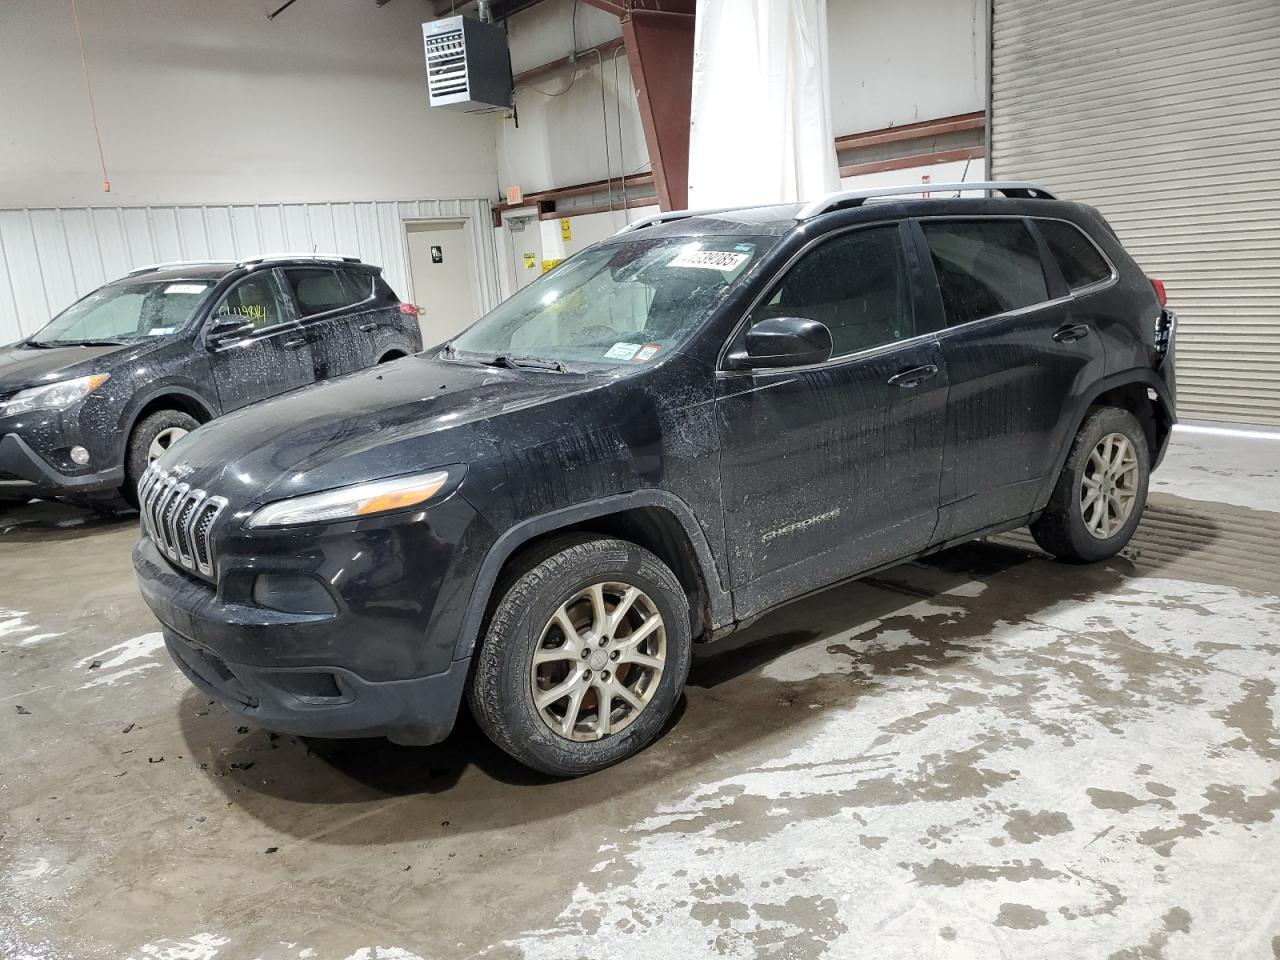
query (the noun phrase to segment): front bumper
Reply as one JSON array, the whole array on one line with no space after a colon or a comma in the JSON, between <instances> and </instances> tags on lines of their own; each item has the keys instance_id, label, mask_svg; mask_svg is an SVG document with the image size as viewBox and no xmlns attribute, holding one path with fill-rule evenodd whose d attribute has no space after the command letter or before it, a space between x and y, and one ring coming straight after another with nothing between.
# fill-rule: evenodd
<instances>
[{"instance_id":1,"label":"front bumper","mask_svg":"<svg viewBox=\"0 0 1280 960\"><path fill-rule=\"evenodd\" d=\"M468 585L456 577L449 588L433 581L455 572L448 543L474 513L462 498L449 498L426 519L357 530L338 528L321 535L271 532L222 538L217 587L172 566L146 535L134 547L133 560L142 596L162 625L170 655L192 683L247 720L279 732L328 737L383 736L406 745L438 742L451 731L461 700L470 661L452 659L458 630L448 598ZM257 602L252 582L261 575L288 573L329 585L333 601L326 613L287 612Z\"/></svg>"},{"instance_id":2,"label":"front bumper","mask_svg":"<svg viewBox=\"0 0 1280 960\"><path fill-rule=\"evenodd\" d=\"M0 435L0 499L28 499L36 497L68 496L101 492L118 488L124 481L124 469L122 465L99 471L70 476L59 472L35 451L22 437L15 433Z\"/></svg>"}]
</instances>

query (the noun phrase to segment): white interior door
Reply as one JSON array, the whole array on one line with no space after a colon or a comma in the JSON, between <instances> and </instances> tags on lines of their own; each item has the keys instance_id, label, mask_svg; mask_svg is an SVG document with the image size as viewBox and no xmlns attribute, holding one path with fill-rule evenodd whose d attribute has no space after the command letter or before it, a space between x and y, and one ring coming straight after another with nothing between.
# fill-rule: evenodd
<instances>
[{"instance_id":1,"label":"white interior door","mask_svg":"<svg viewBox=\"0 0 1280 960\"><path fill-rule=\"evenodd\" d=\"M432 346L442 343L470 325L479 315L473 238L467 220L452 221L406 221L405 226L411 289L414 301L420 309L419 319L425 346Z\"/></svg>"}]
</instances>

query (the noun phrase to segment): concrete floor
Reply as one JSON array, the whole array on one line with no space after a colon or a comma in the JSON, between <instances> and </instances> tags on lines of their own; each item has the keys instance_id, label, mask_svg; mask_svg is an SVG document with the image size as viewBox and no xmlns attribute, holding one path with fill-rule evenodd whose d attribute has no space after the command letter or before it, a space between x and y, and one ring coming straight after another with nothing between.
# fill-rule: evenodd
<instances>
[{"instance_id":1,"label":"concrete floor","mask_svg":"<svg viewBox=\"0 0 1280 960\"><path fill-rule=\"evenodd\" d=\"M440 958L868 957L1209 958L1280 956L1280 733L1280 442L1178 435L1137 538L1124 559L1081 569L1039 556L1024 535L958 549L794 605L699 659L683 710L663 739L636 759L578 782L545 782L509 762L467 725L439 748L404 749L381 742L307 743L246 727L190 688L168 661L127 566L134 522L102 522L70 508L39 504L0 512L0 947L4 960L97 957L173 960Z\"/></svg>"}]
</instances>

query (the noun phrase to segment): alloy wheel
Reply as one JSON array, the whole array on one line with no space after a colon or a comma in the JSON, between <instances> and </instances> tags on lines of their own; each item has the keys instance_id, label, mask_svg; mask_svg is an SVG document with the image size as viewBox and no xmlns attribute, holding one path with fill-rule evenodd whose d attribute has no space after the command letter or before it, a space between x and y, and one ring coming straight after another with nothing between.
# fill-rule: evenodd
<instances>
[{"instance_id":1,"label":"alloy wheel","mask_svg":"<svg viewBox=\"0 0 1280 960\"><path fill-rule=\"evenodd\" d=\"M1103 437L1094 448L1086 462L1079 494L1079 504L1084 525L1090 534L1096 538L1105 540L1115 535L1128 521L1137 500L1139 475L1137 454L1133 444L1128 437L1120 433L1110 433Z\"/></svg>"},{"instance_id":2,"label":"alloy wheel","mask_svg":"<svg viewBox=\"0 0 1280 960\"><path fill-rule=\"evenodd\" d=\"M176 442L188 434L189 430L174 426L160 431L152 441L148 448L147 459L148 463L152 463L160 457Z\"/></svg>"},{"instance_id":3,"label":"alloy wheel","mask_svg":"<svg viewBox=\"0 0 1280 960\"><path fill-rule=\"evenodd\" d=\"M655 694L666 663L667 639L663 617L650 597L635 586L619 582L603 582L586 586L560 605L544 627L533 654L530 676L533 702L541 719L554 733L573 741L595 741L621 732L639 716Z\"/></svg>"}]
</instances>

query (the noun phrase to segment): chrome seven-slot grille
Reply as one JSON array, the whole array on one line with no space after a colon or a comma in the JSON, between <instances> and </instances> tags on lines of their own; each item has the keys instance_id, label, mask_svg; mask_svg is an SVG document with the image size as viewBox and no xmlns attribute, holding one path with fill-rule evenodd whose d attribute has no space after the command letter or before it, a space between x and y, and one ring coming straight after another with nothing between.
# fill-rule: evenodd
<instances>
[{"instance_id":1,"label":"chrome seven-slot grille","mask_svg":"<svg viewBox=\"0 0 1280 960\"><path fill-rule=\"evenodd\" d=\"M203 489L193 489L187 482L179 482L176 477L153 465L144 472L138 487L139 508L146 532L163 554L180 566L206 577L213 577L213 558L211 553L209 535L214 522L228 504L222 497L208 495Z\"/></svg>"}]
</instances>

